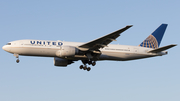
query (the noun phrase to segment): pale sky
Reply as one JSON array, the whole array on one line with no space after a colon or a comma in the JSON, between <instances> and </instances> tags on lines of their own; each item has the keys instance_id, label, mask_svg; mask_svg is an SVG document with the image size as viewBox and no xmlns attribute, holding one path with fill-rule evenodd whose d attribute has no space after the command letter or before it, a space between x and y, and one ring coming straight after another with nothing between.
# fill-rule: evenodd
<instances>
[{"instance_id":1,"label":"pale sky","mask_svg":"<svg viewBox=\"0 0 180 101\"><path fill-rule=\"evenodd\" d=\"M0 52L0 101L180 101L180 86L179 46L177 46L167 51L169 55L132 61L98 61L96 66L91 68L90 72L78 69L82 63L79 61L72 64L65 68L55 67L53 63L53 58L43 57L38 57L20 56L20 64L15 63L16 59L12 54L8 53L1 49ZM126 0L92 0L88 1L80 0L70 0L66 1L58 0L31 0L27 1L17 0L0 0L0 33L1 37L0 44L1 47L8 42L16 40L25 39L53 40L57 40L77 42L88 42L95 39L115 31L127 25L134 25L125 32L114 42L111 44L133 45L137 46L162 23L166 23L168 24L161 46L172 44L179 44L180 32L179 24L180 20L179 6L180 2L179 0L153 0L149 1L139 0L134 1Z\"/></svg>"}]
</instances>

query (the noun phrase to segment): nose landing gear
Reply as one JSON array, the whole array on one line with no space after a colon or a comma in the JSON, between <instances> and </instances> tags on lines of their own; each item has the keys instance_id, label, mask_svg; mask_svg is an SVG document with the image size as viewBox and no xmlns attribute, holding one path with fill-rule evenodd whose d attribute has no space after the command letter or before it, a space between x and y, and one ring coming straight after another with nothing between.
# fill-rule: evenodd
<instances>
[{"instance_id":1,"label":"nose landing gear","mask_svg":"<svg viewBox=\"0 0 180 101\"><path fill-rule=\"evenodd\" d=\"M19 63L20 62L19 58L19 54L15 54L13 55L17 58L16 62Z\"/></svg>"}]
</instances>

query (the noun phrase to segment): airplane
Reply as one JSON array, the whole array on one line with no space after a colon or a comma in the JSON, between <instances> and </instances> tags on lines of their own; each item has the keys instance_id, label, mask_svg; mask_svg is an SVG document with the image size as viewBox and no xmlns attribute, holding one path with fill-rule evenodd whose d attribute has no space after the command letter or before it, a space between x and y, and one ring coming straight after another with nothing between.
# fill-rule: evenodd
<instances>
[{"instance_id":1,"label":"airplane","mask_svg":"<svg viewBox=\"0 0 180 101\"><path fill-rule=\"evenodd\" d=\"M97 61L107 60L118 61L124 61L140 59L152 57L165 55L169 52L165 51L166 50L173 47L177 45L178 44L173 44L162 47L159 47L164 34L167 27L167 24L161 24L156 30L145 39L142 43L137 46L120 45L110 44L111 42L116 41L116 40L121 34L123 32L132 27L132 25L128 25L123 28L111 33L99 38L86 43L76 42L57 41L41 40L32 40L30 39L13 41L8 43L2 47L2 49L8 52L13 54L17 58L16 62L19 63L19 55L30 56L55 57L54 58L54 65L57 66L65 67L75 62L76 61L81 60L83 64L78 68L89 71L92 69L86 65L90 65L95 66Z\"/></svg>"}]
</instances>

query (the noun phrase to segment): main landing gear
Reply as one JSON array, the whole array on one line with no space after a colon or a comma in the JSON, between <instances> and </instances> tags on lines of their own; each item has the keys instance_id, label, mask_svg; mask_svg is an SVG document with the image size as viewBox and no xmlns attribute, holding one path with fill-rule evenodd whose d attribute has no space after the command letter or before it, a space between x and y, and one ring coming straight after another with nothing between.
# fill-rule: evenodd
<instances>
[{"instance_id":1,"label":"main landing gear","mask_svg":"<svg viewBox=\"0 0 180 101\"><path fill-rule=\"evenodd\" d=\"M89 71L92 69L89 67L88 68L86 64L94 66L96 65L96 62L94 61L82 60L82 62L84 65L85 66L82 65L78 68L83 69Z\"/></svg>"},{"instance_id":2,"label":"main landing gear","mask_svg":"<svg viewBox=\"0 0 180 101\"><path fill-rule=\"evenodd\" d=\"M86 66L85 64L84 66L82 65L78 68L83 69L89 71L91 70L91 68Z\"/></svg>"},{"instance_id":3,"label":"main landing gear","mask_svg":"<svg viewBox=\"0 0 180 101\"><path fill-rule=\"evenodd\" d=\"M16 62L19 63L20 62L19 58L19 54L15 54L13 55L17 58Z\"/></svg>"}]
</instances>

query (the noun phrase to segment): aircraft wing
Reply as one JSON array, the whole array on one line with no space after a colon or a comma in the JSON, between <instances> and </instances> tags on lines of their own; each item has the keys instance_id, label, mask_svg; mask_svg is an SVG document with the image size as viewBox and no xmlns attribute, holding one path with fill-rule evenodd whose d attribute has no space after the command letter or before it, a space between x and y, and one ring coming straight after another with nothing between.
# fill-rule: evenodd
<instances>
[{"instance_id":1,"label":"aircraft wing","mask_svg":"<svg viewBox=\"0 0 180 101\"><path fill-rule=\"evenodd\" d=\"M81 50L87 51L88 50L99 50L100 48L104 48L105 47L110 43L113 41L116 41L116 38L120 36L121 33L125 31L131 27L133 26L131 25L129 25L125 27L116 31L111 33L99 38L92 41L91 41L79 46L78 48Z\"/></svg>"}]
</instances>

